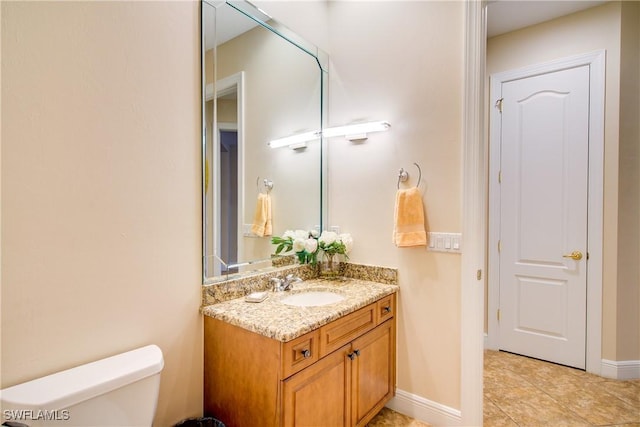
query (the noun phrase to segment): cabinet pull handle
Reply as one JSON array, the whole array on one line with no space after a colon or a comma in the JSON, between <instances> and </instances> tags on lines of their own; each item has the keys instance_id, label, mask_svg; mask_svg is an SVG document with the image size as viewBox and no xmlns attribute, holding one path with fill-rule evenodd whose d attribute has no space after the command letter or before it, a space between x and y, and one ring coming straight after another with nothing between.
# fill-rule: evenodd
<instances>
[{"instance_id":1,"label":"cabinet pull handle","mask_svg":"<svg viewBox=\"0 0 640 427\"><path fill-rule=\"evenodd\" d=\"M311 351L309 349L305 349L301 351L301 353L304 358L308 358L311 357Z\"/></svg>"},{"instance_id":2,"label":"cabinet pull handle","mask_svg":"<svg viewBox=\"0 0 640 427\"><path fill-rule=\"evenodd\" d=\"M360 356L360 351L358 348L351 353L347 354L350 360L354 360L357 356Z\"/></svg>"},{"instance_id":3,"label":"cabinet pull handle","mask_svg":"<svg viewBox=\"0 0 640 427\"><path fill-rule=\"evenodd\" d=\"M391 311L391 306L386 306L384 307L383 308L383 312L386 313L390 313Z\"/></svg>"}]
</instances>

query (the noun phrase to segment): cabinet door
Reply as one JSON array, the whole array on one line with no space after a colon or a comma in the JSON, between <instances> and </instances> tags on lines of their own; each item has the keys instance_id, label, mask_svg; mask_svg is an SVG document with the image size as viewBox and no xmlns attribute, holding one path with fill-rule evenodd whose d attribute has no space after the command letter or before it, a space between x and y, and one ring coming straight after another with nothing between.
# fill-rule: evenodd
<instances>
[{"instance_id":1,"label":"cabinet door","mask_svg":"<svg viewBox=\"0 0 640 427\"><path fill-rule=\"evenodd\" d=\"M349 346L345 346L314 364L299 372L283 382L283 426L309 427L328 426L336 427L349 425L348 402L350 387L351 364L347 357Z\"/></svg>"},{"instance_id":2,"label":"cabinet door","mask_svg":"<svg viewBox=\"0 0 640 427\"><path fill-rule=\"evenodd\" d=\"M395 319L391 319L356 340L352 344L352 368L351 415L352 426L365 426L394 394L395 380L395 354L394 335L395 331L394 324Z\"/></svg>"}]
</instances>

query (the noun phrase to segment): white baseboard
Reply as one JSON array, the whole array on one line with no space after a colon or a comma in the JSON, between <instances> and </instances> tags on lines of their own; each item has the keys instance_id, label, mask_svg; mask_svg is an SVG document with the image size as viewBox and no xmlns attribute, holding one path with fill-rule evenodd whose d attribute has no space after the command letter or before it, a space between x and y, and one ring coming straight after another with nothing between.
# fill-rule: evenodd
<instances>
[{"instance_id":1,"label":"white baseboard","mask_svg":"<svg viewBox=\"0 0 640 427\"><path fill-rule=\"evenodd\" d=\"M391 409L434 426L461 426L461 411L429 400L402 390L396 389L396 396L389 401L386 406Z\"/></svg>"},{"instance_id":2,"label":"white baseboard","mask_svg":"<svg viewBox=\"0 0 640 427\"><path fill-rule=\"evenodd\" d=\"M614 361L602 359L602 366L600 375L604 377L622 380L640 379L640 360L622 361Z\"/></svg>"}]
</instances>

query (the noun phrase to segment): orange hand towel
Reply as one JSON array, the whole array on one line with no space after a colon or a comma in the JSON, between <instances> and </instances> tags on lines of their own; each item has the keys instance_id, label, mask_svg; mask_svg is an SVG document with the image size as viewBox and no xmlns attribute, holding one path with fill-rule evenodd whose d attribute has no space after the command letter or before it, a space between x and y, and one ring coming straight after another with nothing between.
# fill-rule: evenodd
<instances>
[{"instance_id":1,"label":"orange hand towel","mask_svg":"<svg viewBox=\"0 0 640 427\"><path fill-rule=\"evenodd\" d=\"M259 193L256 205L256 208L254 216L254 220L251 228L251 232L259 237L270 236L272 235L272 224L271 201L270 195L268 194Z\"/></svg>"},{"instance_id":2,"label":"orange hand towel","mask_svg":"<svg viewBox=\"0 0 640 427\"><path fill-rule=\"evenodd\" d=\"M258 195L254 217L253 223L251 228L251 232L259 237L263 237L265 234L265 230L267 222L267 195L260 193Z\"/></svg>"},{"instance_id":3,"label":"orange hand towel","mask_svg":"<svg viewBox=\"0 0 640 427\"><path fill-rule=\"evenodd\" d=\"M427 242L424 220L424 211L421 194L417 186L409 189L402 189L397 191L395 206L394 223L393 242L399 247L426 246Z\"/></svg>"},{"instance_id":4,"label":"orange hand towel","mask_svg":"<svg viewBox=\"0 0 640 427\"><path fill-rule=\"evenodd\" d=\"M265 194L265 204L266 218L265 225L264 236L271 236L272 234L272 217L271 198L269 194Z\"/></svg>"}]
</instances>

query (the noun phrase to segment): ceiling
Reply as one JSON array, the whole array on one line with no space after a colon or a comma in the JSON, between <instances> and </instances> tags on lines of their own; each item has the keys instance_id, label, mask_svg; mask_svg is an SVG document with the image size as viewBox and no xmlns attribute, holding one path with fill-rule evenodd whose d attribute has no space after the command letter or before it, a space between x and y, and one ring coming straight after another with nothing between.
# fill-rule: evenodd
<instances>
[{"instance_id":1,"label":"ceiling","mask_svg":"<svg viewBox=\"0 0 640 427\"><path fill-rule=\"evenodd\" d=\"M214 5L208 2L203 2L203 8L205 32L205 50L209 50L216 45L220 45L259 25L241 13L226 4L226 2L218 2ZM241 6L255 16L265 22L269 21L270 17L258 10L253 10L253 7L237 1L233 1L234 5ZM215 28L215 31L210 30Z\"/></svg>"},{"instance_id":2,"label":"ceiling","mask_svg":"<svg viewBox=\"0 0 640 427\"><path fill-rule=\"evenodd\" d=\"M573 13L603 4L611 0L489 0L488 7L487 30L487 37L492 37ZM254 27L257 24L222 3L216 7L219 23L225 23L229 25L218 25L217 32L217 44L220 44ZM207 49L213 47L214 41L213 32L208 31L206 43ZM207 23L207 28L214 28L215 13L205 14L211 21ZM262 15L262 19L267 20L271 19L266 15Z\"/></svg>"},{"instance_id":3,"label":"ceiling","mask_svg":"<svg viewBox=\"0 0 640 427\"><path fill-rule=\"evenodd\" d=\"M497 0L493 1L489 1L488 8L487 31L487 37L491 37L550 20L562 16L593 7L607 2L607 0L583 0L579 1L571 0Z\"/></svg>"}]
</instances>

